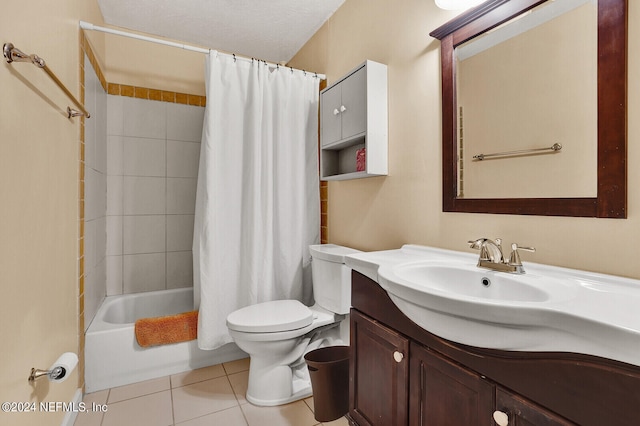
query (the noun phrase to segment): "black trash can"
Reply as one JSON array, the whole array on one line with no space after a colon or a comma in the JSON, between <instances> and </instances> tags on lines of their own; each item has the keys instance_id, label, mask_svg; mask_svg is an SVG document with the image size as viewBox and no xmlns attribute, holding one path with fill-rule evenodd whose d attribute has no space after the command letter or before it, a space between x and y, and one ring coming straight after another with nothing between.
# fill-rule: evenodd
<instances>
[{"instance_id":1,"label":"black trash can","mask_svg":"<svg viewBox=\"0 0 640 426\"><path fill-rule=\"evenodd\" d=\"M311 351L304 356L307 363L311 381L314 401L314 413L316 421L327 422L335 420L347 414L349 406L349 362L350 350L349 346L332 346L318 349Z\"/></svg>"}]
</instances>

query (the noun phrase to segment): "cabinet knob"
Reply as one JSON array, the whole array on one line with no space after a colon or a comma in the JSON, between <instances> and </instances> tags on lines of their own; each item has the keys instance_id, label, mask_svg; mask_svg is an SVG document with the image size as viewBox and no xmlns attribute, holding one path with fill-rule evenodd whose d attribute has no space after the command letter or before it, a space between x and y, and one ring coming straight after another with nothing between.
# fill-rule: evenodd
<instances>
[{"instance_id":1,"label":"cabinet knob","mask_svg":"<svg viewBox=\"0 0 640 426\"><path fill-rule=\"evenodd\" d=\"M493 418L497 425L500 426L508 426L509 422L509 420L508 415L504 412L497 410L493 413Z\"/></svg>"},{"instance_id":2,"label":"cabinet knob","mask_svg":"<svg viewBox=\"0 0 640 426\"><path fill-rule=\"evenodd\" d=\"M346 110L346 108L343 104L340 108L340 112L345 112Z\"/></svg>"},{"instance_id":3,"label":"cabinet knob","mask_svg":"<svg viewBox=\"0 0 640 426\"><path fill-rule=\"evenodd\" d=\"M399 363L403 360L404 356L403 353L399 352L400 351L395 351L393 355L394 360L398 363Z\"/></svg>"},{"instance_id":4,"label":"cabinet knob","mask_svg":"<svg viewBox=\"0 0 640 426\"><path fill-rule=\"evenodd\" d=\"M337 108L333 110L333 115L337 115L341 113L340 112Z\"/></svg>"}]
</instances>

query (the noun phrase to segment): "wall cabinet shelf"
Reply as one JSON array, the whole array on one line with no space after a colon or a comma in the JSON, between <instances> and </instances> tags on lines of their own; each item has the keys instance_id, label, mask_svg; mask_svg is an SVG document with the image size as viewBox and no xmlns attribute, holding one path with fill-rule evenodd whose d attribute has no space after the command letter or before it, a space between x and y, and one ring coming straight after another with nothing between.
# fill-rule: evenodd
<instances>
[{"instance_id":1,"label":"wall cabinet shelf","mask_svg":"<svg viewBox=\"0 0 640 426\"><path fill-rule=\"evenodd\" d=\"M413 323L396 307L383 289L374 281L354 271L352 275L351 347L349 387L350 397L349 421L352 426L500 425L517 426L588 426L637 424L640 414L640 367L588 355L561 353L525 353L471 347L442 339Z\"/></svg>"},{"instance_id":2,"label":"wall cabinet shelf","mask_svg":"<svg viewBox=\"0 0 640 426\"><path fill-rule=\"evenodd\" d=\"M342 180L384 175L388 174L387 154L388 150L388 114L387 69L386 65L367 60L335 83L322 91L320 96L321 150L321 180ZM358 167L358 156L360 156L361 167Z\"/></svg>"}]
</instances>

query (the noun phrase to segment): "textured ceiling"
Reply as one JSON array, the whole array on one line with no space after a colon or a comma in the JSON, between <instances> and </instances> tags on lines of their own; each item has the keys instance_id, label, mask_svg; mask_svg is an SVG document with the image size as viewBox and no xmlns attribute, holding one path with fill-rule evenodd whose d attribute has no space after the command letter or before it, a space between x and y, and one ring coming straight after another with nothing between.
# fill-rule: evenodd
<instances>
[{"instance_id":1,"label":"textured ceiling","mask_svg":"<svg viewBox=\"0 0 640 426\"><path fill-rule=\"evenodd\" d=\"M97 0L106 23L115 26L173 39L227 52L274 62L289 61L297 52L345 0Z\"/></svg>"}]
</instances>

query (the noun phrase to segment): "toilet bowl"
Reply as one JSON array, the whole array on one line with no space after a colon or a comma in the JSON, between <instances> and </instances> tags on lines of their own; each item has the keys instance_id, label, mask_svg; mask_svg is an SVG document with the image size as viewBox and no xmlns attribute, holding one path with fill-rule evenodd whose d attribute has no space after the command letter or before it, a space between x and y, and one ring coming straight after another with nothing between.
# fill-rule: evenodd
<instances>
[{"instance_id":1,"label":"toilet bowl","mask_svg":"<svg viewBox=\"0 0 640 426\"><path fill-rule=\"evenodd\" d=\"M322 347L348 344L348 315L350 307L350 269L344 265L344 256L359 251L345 247L330 244L309 246L312 257L312 273L315 305L308 307L296 300L280 300L261 303L245 307L231 313L227 318L227 327L236 344L250 356L249 380L246 397L249 402L256 405L269 406L285 404L311 395L311 385L304 357L307 352Z\"/></svg>"}]
</instances>

